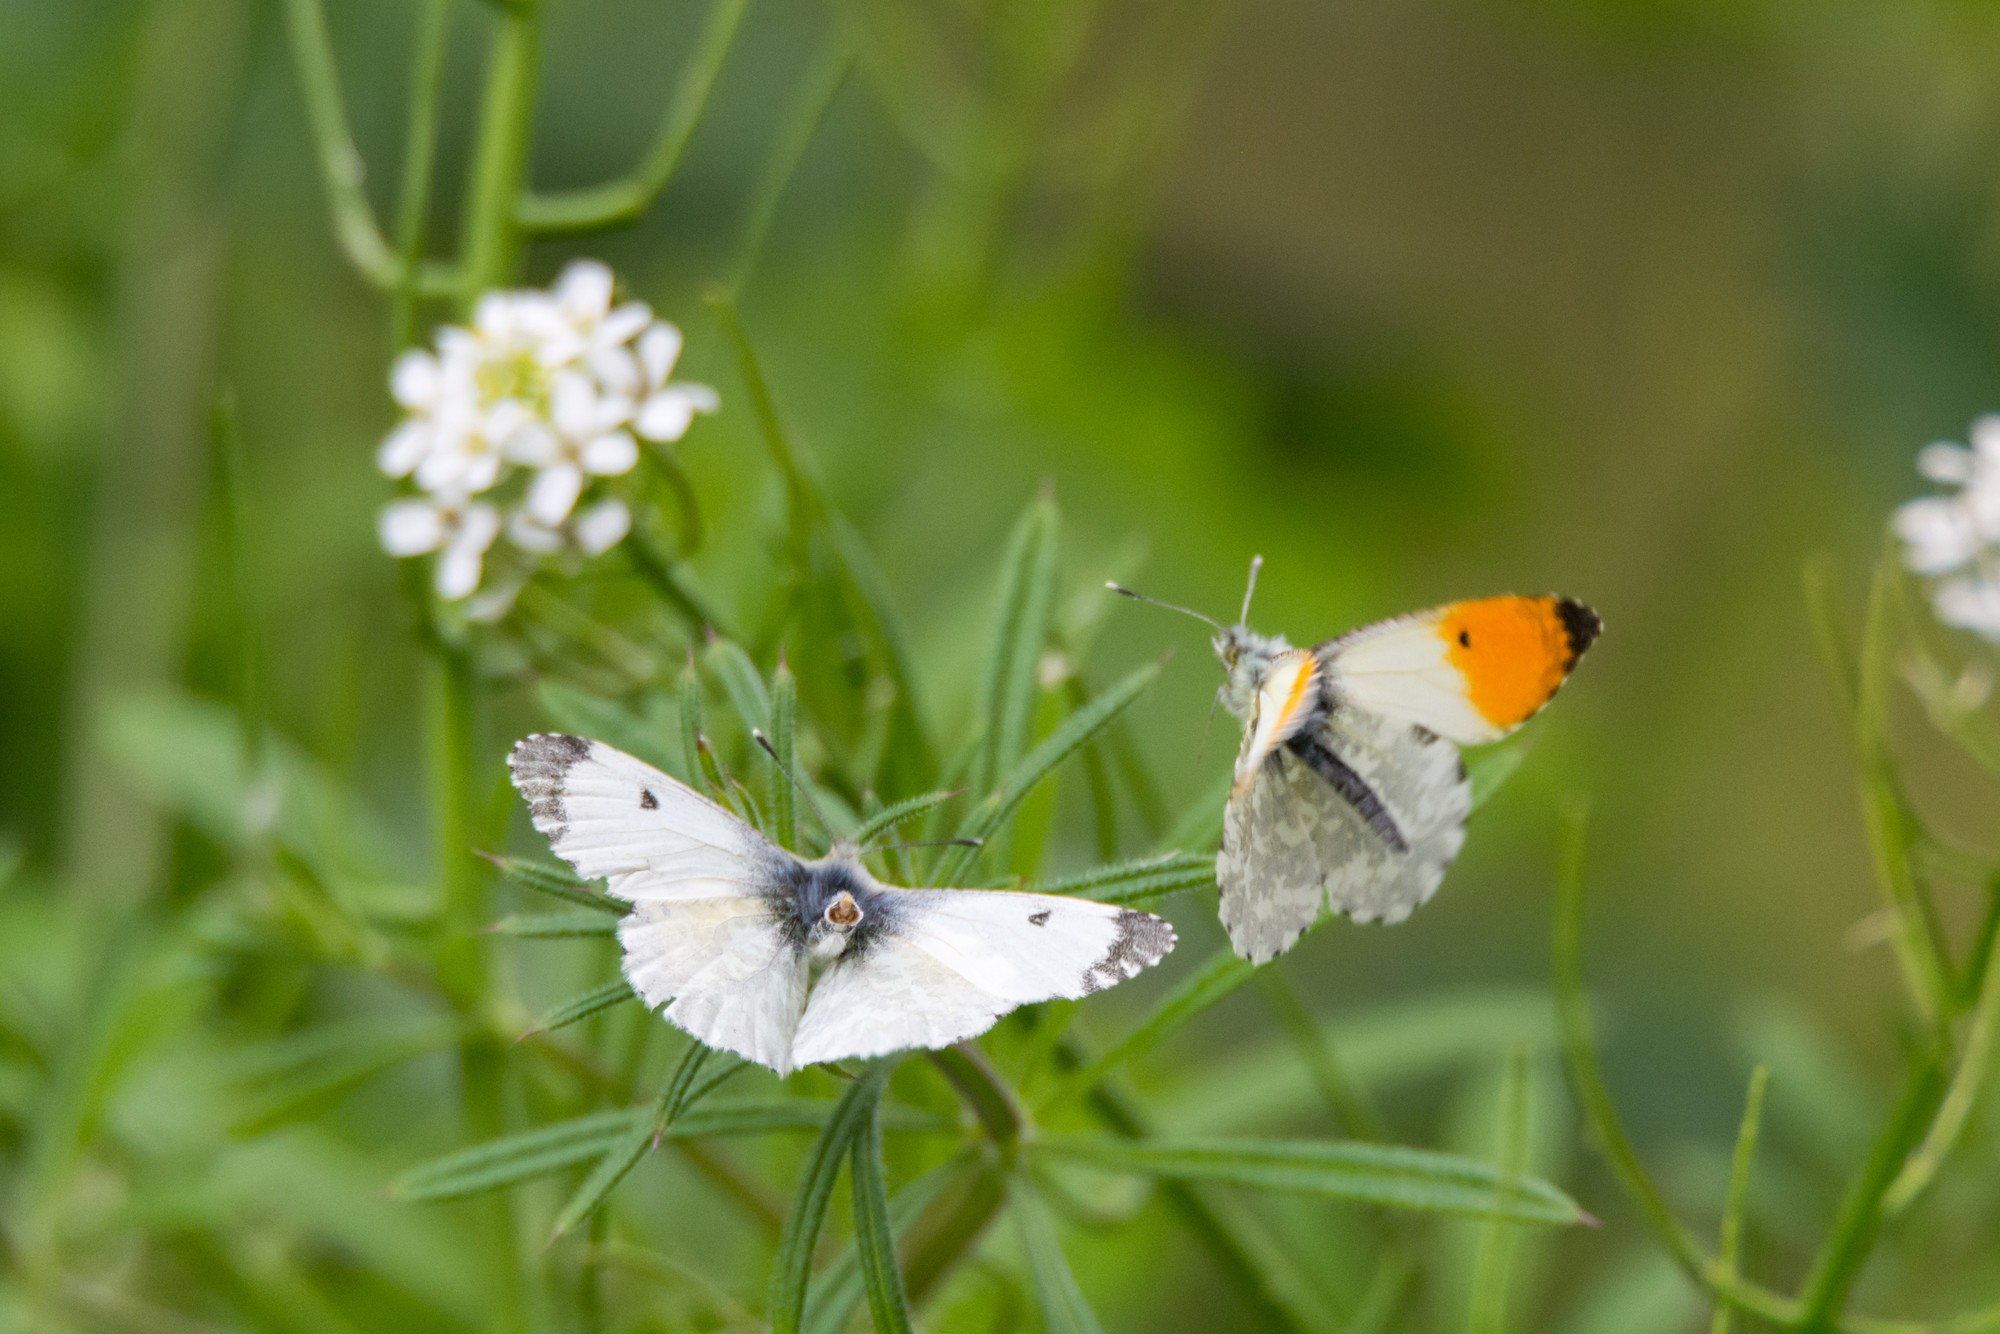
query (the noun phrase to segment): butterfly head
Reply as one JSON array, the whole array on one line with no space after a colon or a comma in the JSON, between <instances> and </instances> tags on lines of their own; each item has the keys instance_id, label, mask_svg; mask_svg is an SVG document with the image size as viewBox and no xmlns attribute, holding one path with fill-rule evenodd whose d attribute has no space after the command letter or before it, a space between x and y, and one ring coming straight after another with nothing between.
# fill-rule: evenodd
<instances>
[{"instance_id":1,"label":"butterfly head","mask_svg":"<svg viewBox=\"0 0 2000 1334\"><path fill-rule=\"evenodd\" d=\"M883 894L865 870L849 857L837 853L819 861L800 863L794 890L794 919L806 950L817 959L830 959L841 956L860 938L866 936L875 925Z\"/></svg>"}]
</instances>

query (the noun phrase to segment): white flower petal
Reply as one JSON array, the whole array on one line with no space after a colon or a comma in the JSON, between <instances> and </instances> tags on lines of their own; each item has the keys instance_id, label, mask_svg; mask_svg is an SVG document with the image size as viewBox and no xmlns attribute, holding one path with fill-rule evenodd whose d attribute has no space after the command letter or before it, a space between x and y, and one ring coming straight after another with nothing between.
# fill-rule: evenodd
<instances>
[{"instance_id":1,"label":"white flower petal","mask_svg":"<svg viewBox=\"0 0 2000 1334\"><path fill-rule=\"evenodd\" d=\"M469 455L460 477L460 486L465 495L481 494L492 488L500 479L504 461L497 450L488 449Z\"/></svg>"},{"instance_id":2,"label":"white flower petal","mask_svg":"<svg viewBox=\"0 0 2000 1334\"><path fill-rule=\"evenodd\" d=\"M540 471L530 485L525 502L526 511L538 521L552 527L560 524L568 517L583 487L584 477L582 470L573 464L562 464Z\"/></svg>"},{"instance_id":3,"label":"white flower petal","mask_svg":"<svg viewBox=\"0 0 2000 1334\"><path fill-rule=\"evenodd\" d=\"M625 398L637 397L645 387L641 367L631 351L622 346L599 346L592 349L585 358L585 363L607 392Z\"/></svg>"},{"instance_id":4,"label":"white flower petal","mask_svg":"<svg viewBox=\"0 0 2000 1334\"><path fill-rule=\"evenodd\" d=\"M413 473L414 482L422 489L430 492L463 491L460 480L464 474L469 455L466 450L454 448L436 448L421 458Z\"/></svg>"},{"instance_id":5,"label":"white flower petal","mask_svg":"<svg viewBox=\"0 0 2000 1334\"><path fill-rule=\"evenodd\" d=\"M558 460L562 450L556 433L541 421L529 421L523 423L506 438L502 445L502 453L511 461L525 466L537 468L550 466Z\"/></svg>"},{"instance_id":6,"label":"white flower petal","mask_svg":"<svg viewBox=\"0 0 2000 1334\"><path fill-rule=\"evenodd\" d=\"M596 476L613 476L627 473L638 461L639 455L637 443L624 431L614 431L598 436L585 445L581 453L581 464L586 471Z\"/></svg>"},{"instance_id":7,"label":"white flower petal","mask_svg":"<svg viewBox=\"0 0 2000 1334\"><path fill-rule=\"evenodd\" d=\"M577 547L586 555L597 556L624 539L630 528L630 513L626 506L618 499L608 499L588 508L575 519L572 528Z\"/></svg>"},{"instance_id":8,"label":"white flower petal","mask_svg":"<svg viewBox=\"0 0 2000 1334\"><path fill-rule=\"evenodd\" d=\"M448 535L448 527L443 515L435 505L425 500L407 499L393 502L383 508L378 518L378 535L382 548L393 557L409 557L433 551L443 545Z\"/></svg>"},{"instance_id":9,"label":"white flower petal","mask_svg":"<svg viewBox=\"0 0 2000 1334\"><path fill-rule=\"evenodd\" d=\"M413 411L426 411L436 403L442 386L442 368L436 356L426 350L413 348L402 353L392 365L390 380L391 395L400 406Z\"/></svg>"},{"instance_id":10,"label":"white flower petal","mask_svg":"<svg viewBox=\"0 0 2000 1334\"><path fill-rule=\"evenodd\" d=\"M1961 446L1946 442L1937 442L1924 447L1917 455L1916 466L1919 473L1930 481L1948 485L1964 485L1972 478L1975 454Z\"/></svg>"},{"instance_id":11,"label":"white flower petal","mask_svg":"<svg viewBox=\"0 0 2000 1334\"><path fill-rule=\"evenodd\" d=\"M1933 605L1939 620L1945 624L1969 630L1991 640L2000 641L2000 586L1988 579L1970 577L1945 580L1933 592Z\"/></svg>"},{"instance_id":12,"label":"white flower petal","mask_svg":"<svg viewBox=\"0 0 2000 1334\"><path fill-rule=\"evenodd\" d=\"M1895 511L1892 522L1895 533L1906 544L1903 558L1906 568L1921 575L1940 574L1963 564L1979 550L1980 542L1978 530L1966 508L1955 501L1936 497L1927 497L1906 503Z\"/></svg>"},{"instance_id":13,"label":"white flower petal","mask_svg":"<svg viewBox=\"0 0 2000 1334\"><path fill-rule=\"evenodd\" d=\"M466 604L464 614L468 621L487 624L499 621L512 609L525 582L517 575L498 586L489 588L470 598Z\"/></svg>"},{"instance_id":14,"label":"white flower petal","mask_svg":"<svg viewBox=\"0 0 2000 1334\"><path fill-rule=\"evenodd\" d=\"M614 278L610 269L600 262L592 260L576 260L566 266L552 289L554 298L565 315L578 322L600 320L609 308L613 292Z\"/></svg>"},{"instance_id":15,"label":"white flower petal","mask_svg":"<svg viewBox=\"0 0 2000 1334\"><path fill-rule=\"evenodd\" d=\"M586 438L598 432L599 406L597 392L586 377L573 371L562 371L553 376L551 391L550 417L557 431L572 440Z\"/></svg>"},{"instance_id":16,"label":"white flower petal","mask_svg":"<svg viewBox=\"0 0 2000 1334\"><path fill-rule=\"evenodd\" d=\"M387 476L394 478L407 477L431 449L436 437L434 430L429 424L420 420L411 419L403 422L384 439L378 448L376 459L378 469Z\"/></svg>"},{"instance_id":17,"label":"white flower petal","mask_svg":"<svg viewBox=\"0 0 2000 1334\"><path fill-rule=\"evenodd\" d=\"M507 528L509 539L518 548L539 555L552 554L562 547L562 535L559 529L542 523L524 509L514 511L509 518Z\"/></svg>"},{"instance_id":18,"label":"white flower petal","mask_svg":"<svg viewBox=\"0 0 2000 1334\"><path fill-rule=\"evenodd\" d=\"M653 322L653 312L645 302L633 301L622 304L608 313L597 328L595 340L599 346L626 344Z\"/></svg>"},{"instance_id":19,"label":"white flower petal","mask_svg":"<svg viewBox=\"0 0 2000 1334\"><path fill-rule=\"evenodd\" d=\"M665 442L675 441L684 436L697 412L714 413L720 405L714 390L706 386L693 384L670 384L652 395L641 406L635 420L635 429L643 438Z\"/></svg>"},{"instance_id":20,"label":"white flower petal","mask_svg":"<svg viewBox=\"0 0 2000 1334\"><path fill-rule=\"evenodd\" d=\"M1975 451L1986 458L2000 460L2000 414L1984 414L1974 419L1968 433L1968 437Z\"/></svg>"},{"instance_id":21,"label":"white flower petal","mask_svg":"<svg viewBox=\"0 0 2000 1334\"><path fill-rule=\"evenodd\" d=\"M683 337L679 329L670 323L662 321L655 323L644 331L637 342L637 352L645 374L648 388L657 389L665 383L680 355L683 345Z\"/></svg>"}]
</instances>

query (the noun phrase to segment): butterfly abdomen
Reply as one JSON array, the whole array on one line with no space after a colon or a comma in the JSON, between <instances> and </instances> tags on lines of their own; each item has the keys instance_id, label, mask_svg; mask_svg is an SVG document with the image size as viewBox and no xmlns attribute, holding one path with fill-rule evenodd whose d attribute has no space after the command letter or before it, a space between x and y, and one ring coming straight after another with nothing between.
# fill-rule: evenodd
<instances>
[{"instance_id":1,"label":"butterfly abdomen","mask_svg":"<svg viewBox=\"0 0 2000 1334\"><path fill-rule=\"evenodd\" d=\"M1447 659L1462 678L1467 700L1483 719L1497 728L1512 728L1536 712L1552 697L1602 627L1596 613L1582 603L1553 596L1526 597L1509 595L1454 603L1437 610L1434 631L1445 645Z\"/></svg>"}]
</instances>

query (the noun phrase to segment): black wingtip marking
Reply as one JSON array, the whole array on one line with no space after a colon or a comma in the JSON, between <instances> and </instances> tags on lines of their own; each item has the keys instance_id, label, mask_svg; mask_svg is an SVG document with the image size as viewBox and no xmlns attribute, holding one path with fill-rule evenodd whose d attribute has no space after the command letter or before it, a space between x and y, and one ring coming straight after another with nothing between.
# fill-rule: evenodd
<instances>
[{"instance_id":1,"label":"black wingtip marking","mask_svg":"<svg viewBox=\"0 0 2000 1334\"><path fill-rule=\"evenodd\" d=\"M1142 969L1155 963L1174 947L1177 938L1172 926L1164 920L1147 913L1126 909L1120 911L1116 919L1117 934L1107 952L1086 970L1082 979L1082 990L1087 994L1094 993L1136 975Z\"/></svg>"},{"instance_id":2,"label":"black wingtip marking","mask_svg":"<svg viewBox=\"0 0 2000 1334\"><path fill-rule=\"evenodd\" d=\"M564 734L534 734L518 742L509 755L508 762L514 784L528 802L535 826L555 844L566 834L567 818L563 800L568 771L588 756L591 744L588 740Z\"/></svg>"},{"instance_id":3,"label":"black wingtip marking","mask_svg":"<svg viewBox=\"0 0 2000 1334\"><path fill-rule=\"evenodd\" d=\"M1602 629L1602 619L1592 608L1578 601L1567 598L1557 598L1556 611L1566 636L1570 665L1574 664L1597 639Z\"/></svg>"}]
</instances>

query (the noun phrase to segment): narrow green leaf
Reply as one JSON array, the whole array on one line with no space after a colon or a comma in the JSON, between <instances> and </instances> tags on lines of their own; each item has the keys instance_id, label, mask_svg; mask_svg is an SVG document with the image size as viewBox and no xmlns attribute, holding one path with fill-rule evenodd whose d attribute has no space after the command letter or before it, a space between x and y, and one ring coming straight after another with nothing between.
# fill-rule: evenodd
<instances>
[{"instance_id":1,"label":"narrow green leaf","mask_svg":"<svg viewBox=\"0 0 2000 1334\"><path fill-rule=\"evenodd\" d=\"M1046 1210L1027 1175L1017 1171L1010 1184L1010 1210L1016 1221L1027 1256L1039 1306L1048 1334L1101 1334L1101 1327L1076 1282Z\"/></svg>"},{"instance_id":2,"label":"narrow green leaf","mask_svg":"<svg viewBox=\"0 0 2000 1334\"><path fill-rule=\"evenodd\" d=\"M1100 733L1115 718L1132 705L1159 675L1161 663L1153 662L1135 669L1084 707L1071 714L1012 768L992 795L975 808L959 831L962 837L984 839L1000 828L1031 790L1057 766ZM950 885L969 867L975 848L953 848L938 868L934 883Z\"/></svg>"},{"instance_id":3,"label":"narrow green leaf","mask_svg":"<svg viewBox=\"0 0 2000 1334\"><path fill-rule=\"evenodd\" d=\"M1197 1139L1136 1142L1090 1137L1060 1137L1038 1142L1036 1152L1089 1163L1102 1169L1183 1181L1209 1181L1246 1187L1337 1198L1386 1207L1553 1225L1577 1224L1588 1217L1556 1186L1532 1177L1509 1183L1492 1164L1436 1151L1361 1142Z\"/></svg>"},{"instance_id":4,"label":"narrow green leaf","mask_svg":"<svg viewBox=\"0 0 2000 1334\"><path fill-rule=\"evenodd\" d=\"M547 896L613 916L622 916L632 910L629 903L593 889L567 869L524 859L481 853L505 877L516 884Z\"/></svg>"},{"instance_id":5,"label":"narrow green leaf","mask_svg":"<svg viewBox=\"0 0 2000 1334\"><path fill-rule=\"evenodd\" d=\"M885 1088L893 1061L875 1061L850 1085L834 1109L808 1159L797 1198L783 1230L773 1271L770 1311L773 1334L798 1334L803 1316L814 1248L843 1161L855 1136L868 1121Z\"/></svg>"},{"instance_id":6,"label":"narrow green leaf","mask_svg":"<svg viewBox=\"0 0 2000 1334\"><path fill-rule=\"evenodd\" d=\"M771 699L760 673L746 651L734 641L718 637L710 642L704 651L704 664L722 685L724 694L747 730L771 731Z\"/></svg>"},{"instance_id":7,"label":"narrow green leaf","mask_svg":"<svg viewBox=\"0 0 2000 1334\"><path fill-rule=\"evenodd\" d=\"M895 689L892 718L896 723L884 760L901 757L912 782L924 781L935 770L935 751L919 695L914 657L906 628L890 594L888 584L865 541L844 516L836 512L829 515L833 548L841 561L854 608L869 637L881 649L882 669ZM896 766L888 763L883 772L896 778Z\"/></svg>"},{"instance_id":8,"label":"narrow green leaf","mask_svg":"<svg viewBox=\"0 0 2000 1334\"><path fill-rule=\"evenodd\" d=\"M852 841L864 847L881 835L908 821L922 816L961 795L963 790L954 789L929 793L899 801L868 817L856 830Z\"/></svg>"},{"instance_id":9,"label":"narrow green leaf","mask_svg":"<svg viewBox=\"0 0 2000 1334\"><path fill-rule=\"evenodd\" d=\"M1032 892L1086 896L1101 902L1127 906L1150 903L1174 894L1213 887L1215 858L1206 854L1170 853L1111 865L1027 886Z\"/></svg>"},{"instance_id":10,"label":"narrow green leaf","mask_svg":"<svg viewBox=\"0 0 2000 1334\"><path fill-rule=\"evenodd\" d=\"M488 930L493 934L533 939L612 936L616 934L619 920L597 909L562 913L512 914L497 920Z\"/></svg>"},{"instance_id":11,"label":"narrow green leaf","mask_svg":"<svg viewBox=\"0 0 2000 1334\"><path fill-rule=\"evenodd\" d=\"M593 1213L632 1169L654 1148L672 1117L677 1103L684 1096L711 1050L698 1042L690 1045L659 1095L649 1115L635 1119L624 1137L612 1145L571 1195L558 1214L548 1239L550 1243L571 1231Z\"/></svg>"},{"instance_id":12,"label":"narrow green leaf","mask_svg":"<svg viewBox=\"0 0 2000 1334\"><path fill-rule=\"evenodd\" d=\"M1488 1219L1482 1228L1474 1261L1468 1327L1469 1334L1505 1334L1508 1292L1516 1240L1516 1225L1497 1219ZM1497 1153L1500 1178L1505 1188L1515 1188L1526 1169L1531 1110L1529 1049L1523 1044L1510 1053L1501 1087Z\"/></svg>"},{"instance_id":13,"label":"narrow green leaf","mask_svg":"<svg viewBox=\"0 0 2000 1334\"><path fill-rule=\"evenodd\" d=\"M1743 1223L1747 1206L1748 1190L1760 1128L1769 1073L1768 1067L1760 1063L1752 1072L1732 1160L1730 1179L1721 1226L1715 1270L1723 1282L1732 1282L1738 1277ZM1730 1334L1733 1312L1728 1303L1716 1302L1709 1334Z\"/></svg>"},{"instance_id":14,"label":"narrow green leaf","mask_svg":"<svg viewBox=\"0 0 2000 1334\"><path fill-rule=\"evenodd\" d=\"M1883 1200L1883 1210L1892 1216L1906 1209L1930 1184L1969 1123L1996 1056L1995 1046L2000 1043L2000 970L1986 963L1980 1000L1964 1036L1961 1054L1937 1113L1923 1139L1909 1157Z\"/></svg>"},{"instance_id":15,"label":"narrow green leaf","mask_svg":"<svg viewBox=\"0 0 2000 1334\"><path fill-rule=\"evenodd\" d=\"M599 1112L461 1149L410 1170L391 1185L391 1193L406 1200L452 1199L504 1187L603 1157L623 1142L636 1126L643 1123L650 1131L654 1114L650 1106ZM833 1101L782 1097L712 1103L684 1112L661 1130L661 1139L695 1139L714 1136L747 1136L779 1131L820 1129L840 1105ZM948 1128L940 1118L903 1111L883 1116L884 1129L935 1132Z\"/></svg>"},{"instance_id":16,"label":"narrow green leaf","mask_svg":"<svg viewBox=\"0 0 2000 1334\"><path fill-rule=\"evenodd\" d=\"M864 1283L858 1246L850 1245L826 1268L812 1289L802 1334L839 1334L846 1329L852 1311L864 1298ZM978 1150L969 1144L944 1162L904 1186L889 1203L892 1234L904 1235L922 1212L949 1188L959 1183L978 1162Z\"/></svg>"},{"instance_id":17,"label":"narrow green leaf","mask_svg":"<svg viewBox=\"0 0 2000 1334\"><path fill-rule=\"evenodd\" d=\"M1159 1005L1124 1038L1063 1081L1043 1105L1052 1106L1088 1092L1113 1071L1158 1046L1174 1029L1236 990L1256 974L1256 968L1224 947L1179 983Z\"/></svg>"},{"instance_id":18,"label":"narrow green leaf","mask_svg":"<svg viewBox=\"0 0 2000 1334\"><path fill-rule=\"evenodd\" d=\"M629 1108L590 1114L496 1139L448 1154L406 1171L389 1186L391 1196L411 1202L454 1199L512 1185L600 1157L648 1115L643 1108Z\"/></svg>"},{"instance_id":19,"label":"narrow green leaf","mask_svg":"<svg viewBox=\"0 0 2000 1334\"><path fill-rule=\"evenodd\" d=\"M571 1000L542 1016L524 1033L524 1037L554 1030L580 1021L622 1002L637 998L624 978L620 977Z\"/></svg>"},{"instance_id":20,"label":"narrow green leaf","mask_svg":"<svg viewBox=\"0 0 2000 1334\"><path fill-rule=\"evenodd\" d=\"M1055 579L1056 509L1046 494L1030 504L1011 532L1003 562L994 636L981 687L985 736L973 777L974 789L988 791L1018 760L1027 745L1037 690L1037 665L1047 642Z\"/></svg>"},{"instance_id":21,"label":"narrow green leaf","mask_svg":"<svg viewBox=\"0 0 2000 1334\"><path fill-rule=\"evenodd\" d=\"M796 720L798 703L796 679L780 656L774 675L771 697L771 723L770 740L777 759L777 772L772 785L772 802L775 838L781 847L792 849L796 847L796 795L793 784L793 775L804 781L796 760Z\"/></svg>"},{"instance_id":22,"label":"narrow green leaf","mask_svg":"<svg viewBox=\"0 0 2000 1334\"><path fill-rule=\"evenodd\" d=\"M907 1298L897 1260L882 1161L881 1131L875 1103L870 1105L863 1125L854 1136L851 1152L850 1177L855 1214L856 1248L876 1334L912 1334Z\"/></svg>"}]
</instances>

